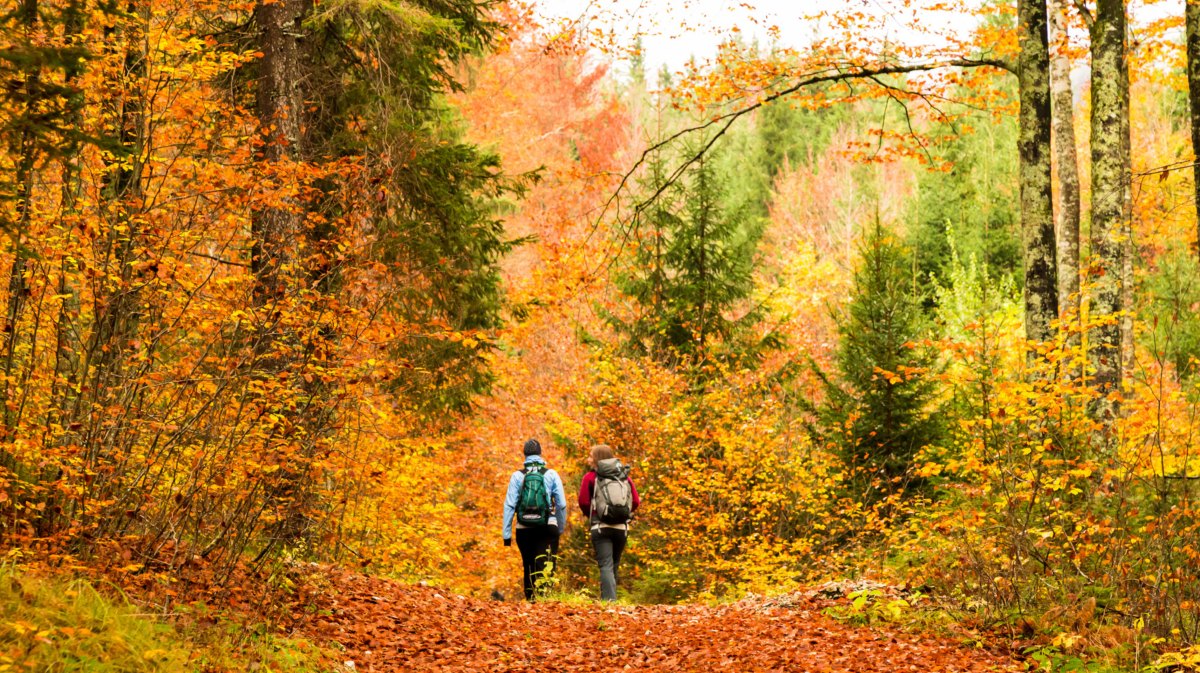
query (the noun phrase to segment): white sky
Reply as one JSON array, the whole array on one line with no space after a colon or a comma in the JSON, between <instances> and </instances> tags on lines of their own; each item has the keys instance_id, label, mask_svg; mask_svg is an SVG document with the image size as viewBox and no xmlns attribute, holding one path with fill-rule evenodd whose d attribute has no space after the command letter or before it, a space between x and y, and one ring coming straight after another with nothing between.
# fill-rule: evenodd
<instances>
[{"instance_id":1,"label":"white sky","mask_svg":"<svg viewBox=\"0 0 1200 673\"><path fill-rule=\"evenodd\" d=\"M817 36L828 36L820 22L808 18L823 12L859 11L878 17L879 34L869 37L907 43L914 46L933 45L936 33L947 32L963 34L974 26L975 18L966 13L928 12L904 8L902 0L571 0L533 0L540 15L549 25L561 22L571 22L586 29L597 29L614 35L624 44L631 46L637 34L642 34L648 73L653 74L664 64L674 71L680 70L692 55L703 61L715 55L719 43L732 35L731 29L737 27L740 38L747 43L756 39L762 44L802 49ZM1171 14L1182 16L1183 0L1134 0L1130 3L1135 25ZM921 27L928 34L912 31L909 19L918 15ZM778 27L778 41L774 42L767 30L772 26ZM963 5L976 5L980 0L962 0ZM934 0L917 0L914 5Z\"/></svg>"},{"instance_id":2,"label":"white sky","mask_svg":"<svg viewBox=\"0 0 1200 673\"><path fill-rule=\"evenodd\" d=\"M735 34L730 30L736 27L743 42L757 41L764 45L776 44L783 47L802 48L824 32L821 22L808 18L822 12L834 12L854 8L879 17L879 38L922 40L906 28L905 13L898 0L748 0L744 2L721 0L534 0L541 17L549 23L569 21L614 34L627 44L632 44L635 35L642 34L648 71L654 73L663 63L677 72L692 55L702 60L715 56L718 44ZM955 17L945 13L930 13L929 18L933 29L957 28L967 30L973 21L970 17ZM778 41L768 31L773 26L778 28Z\"/></svg>"}]
</instances>

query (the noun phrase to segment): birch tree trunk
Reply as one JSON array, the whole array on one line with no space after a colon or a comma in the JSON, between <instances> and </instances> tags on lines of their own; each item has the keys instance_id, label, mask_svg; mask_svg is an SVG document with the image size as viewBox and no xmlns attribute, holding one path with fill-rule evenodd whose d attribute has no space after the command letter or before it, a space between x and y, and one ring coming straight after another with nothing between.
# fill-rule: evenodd
<instances>
[{"instance_id":1,"label":"birch tree trunk","mask_svg":"<svg viewBox=\"0 0 1200 673\"><path fill-rule=\"evenodd\" d=\"M1073 113L1074 100L1071 79L1071 66L1067 51L1067 0L1048 0L1050 56L1050 77L1052 96L1052 144L1055 155L1056 171L1060 188L1056 216L1059 307L1061 312L1078 315L1080 307L1080 241L1081 197Z\"/></svg>"},{"instance_id":2,"label":"birch tree trunk","mask_svg":"<svg viewBox=\"0 0 1200 673\"><path fill-rule=\"evenodd\" d=\"M1092 84L1091 158L1092 164L1091 282L1090 313L1094 319L1112 318L1124 308L1125 253L1130 206L1129 85L1126 48L1126 11L1123 0L1099 0L1091 30ZM1101 399L1092 408L1093 416L1108 425L1115 419L1116 405L1110 398L1111 394L1119 391L1122 378L1122 327L1119 320L1112 320L1090 331L1088 358Z\"/></svg>"},{"instance_id":3,"label":"birch tree trunk","mask_svg":"<svg viewBox=\"0 0 1200 673\"><path fill-rule=\"evenodd\" d=\"M1058 290L1052 190L1051 148L1051 93L1046 0L1020 0L1018 7L1018 37L1020 49L1018 68L1020 99L1020 132L1018 141L1021 209L1025 271L1025 324L1027 339L1041 343L1053 338L1052 322L1058 317Z\"/></svg>"}]
</instances>

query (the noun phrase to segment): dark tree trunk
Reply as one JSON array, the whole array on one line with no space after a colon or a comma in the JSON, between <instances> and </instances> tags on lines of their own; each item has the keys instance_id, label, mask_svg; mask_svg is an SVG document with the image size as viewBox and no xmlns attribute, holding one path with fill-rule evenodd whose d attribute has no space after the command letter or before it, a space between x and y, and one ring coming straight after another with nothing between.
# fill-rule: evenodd
<instances>
[{"instance_id":1,"label":"dark tree trunk","mask_svg":"<svg viewBox=\"0 0 1200 673\"><path fill-rule=\"evenodd\" d=\"M1124 307L1125 262L1131 199L1130 188L1129 89L1126 47L1126 11L1123 0L1099 0L1091 30L1092 88L1091 158L1092 164L1091 282L1090 315L1098 319L1116 316ZM1089 361L1101 399L1092 409L1093 416L1107 425L1115 418L1116 406L1111 400L1111 394L1119 391L1122 378L1122 327L1118 319L1094 328L1089 335Z\"/></svg>"},{"instance_id":2,"label":"dark tree trunk","mask_svg":"<svg viewBox=\"0 0 1200 673\"><path fill-rule=\"evenodd\" d=\"M112 125L105 134L120 147L120 156L107 163L104 190L109 211L106 232L95 255L107 272L96 292L95 320L81 367L81 375L90 378L89 394L77 397L74 412L80 418L89 411L91 404L112 403L117 395L129 391L123 376L123 365L140 319L141 305L134 270L139 240L142 236L137 215L144 209L143 168L146 152L144 104L146 63L146 32L149 22L149 6L135 0L126 7L126 18L119 26L105 30L105 43L121 45L123 65L119 80L111 83L112 89L120 93L113 98ZM104 431L97 423L93 428L95 434L87 440L90 459L95 460L116 440L117 425L109 423Z\"/></svg>"},{"instance_id":3,"label":"dark tree trunk","mask_svg":"<svg viewBox=\"0 0 1200 673\"><path fill-rule=\"evenodd\" d=\"M1025 266L1025 322L1027 338L1037 342L1050 341L1054 335L1052 323L1058 316L1058 289L1052 189L1051 148L1051 93L1046 0L1019 0L1018 12L1020 115L1019 154L1020 194Z\"/></svg>"},{"instance_id":4,"label":"dark tree trunk","mask_svg":"<svg viewBox=\"0 0 1200 673\"><path fill-rule=\"evenodd\" d=\"M1200 0L1186 0L1185 14L1186 18L1186 37L1187 75L1189 90L1189 103L1191 123L1191 140L1195 158L1193 167L1194 185L1194 198L1197 211L1196 251L1200 256Z\"/></svg>"},{"instance_id":5,"label":"dark tree trunk","mask_svg":"<svg viewBox=\"0 0 1200 673\"><path fill-rule=\"evenodd\" d=\"M143 167L147 155L145 113L147 42L150 8L143 0L131 0L122 9L122 13L104 32L105 52L120 54L121 67L106 84L111 94L106 116L109 121L103 133L107 141L120 148L116 156L106 160L103 185L104 235L96 238L94 257L103 274L97 274L92 288L94 321L78 366L71 362L72 357L60 351L56 367L74 367L82 382L72 400L68 414L81 423L75 440L85 448L85 466L98 473L72 505L80 512L88 512L90 502L104 502L120 487L121 471L112 467L121 460L119 446L132 436L124 422L94 411L98 409L124 409L133 415L131 408L137 389L125 369L141 318L142 306L135 270L142 234L139 214L144 211ZM115 523L117 519L97 510L90 521L100 528ZM64 303L59 321L71 320L69 304ZM62 322L60 337L71 339L69 325ZM60 349L71 347L69 341L58 343ZM72 170L64 167L64 180Z\"/></svg>"},{"instance_id":6,"label":"dark tree trunk","mask_svg":"<svg viewBox=\"0 0 1200 673\"><path fill-rule=\"evenodd\" d=\"M1080 305L1080 236L1081 202L1075 130L1073 120L1073 92L1070 77L1070 60L1067 54L1067 0L1048 0L1050 50L1050 76L1052 96L1052 143L1055 154L1056 171L1060 188L1056 218L1058 265L1059 310L1065 314L1073 314L1078 321Z\"/></svg>"},{"instance_id":7,"label":"dark tree trunk","mask_svg":"<svg viewBox=\"0 0 1200 673\"><path fill-rule=\"evenodd\" d=\"M61 427L70 427L64 420L70 407L78 374L80 344L77 335L82 331L79 324L80 306L79 294L72 280L79 271L77 260L64 252L59 263L59 276L57 292L61 300L55 331L55 375L52 408L58 417L53 420ZM78 212L78 197L82 187L79 167L81 160L79 156L81 142L74 138L61 161L61 228L65 230L69 225L67 220ZM83 41L84 16L84 1L77 0L69 4L64 14L64 31L70 48L76 46ZM69 93L66 108L67 127L83 133L83 111L85 104L83 91L75 90ZM79 59L69 64L64 73L64 82L68 89L77 88L84 69Z\"/></svg>"},{"instance_id":8,"label":"dark tree trunk","mask_svg":"<svg viewBox=\"0 0 1200 673\"><path fill-rule=\"evenodd\" d=\"M301 159L303 99L301 84L301 25L309 4L308 0L278 0L274 2L260 2L255 8L255 20L258 30L259 49L263 55L259 61L256 94L256 108L264 143L260 157L266 163L287 163ZM285 269L294 265L296 241L301 232L302 219L299 209L282 204L267 204L255 210L252 221L252 271L256 279L254 297L256 306L265 306L278 301L286 292L287 281Z\"/></svg>"},{"instance_id":9,"label":"dark tree trunk","mask_svg":"<svg viewBox=\"0 0 1200 673\"><path fill-rule=\"evenodd\" d=\"M290 165L305 160L304 80L307 72L304 50L304 21L312 6L311 0L259 0L254 15L260 52L255 93L256 111L263 143L258 159L265 175L278 168L277 182L291 180ZM294 299L308 275L303 272L302 246L309 238L304 226L306 205L287 197L279 202L260 202L253 211L251 226L252 247L251 270L254 276L253 305L260 309L255 376L270 379L291 366L302 367L313 354L294 332L280 327L287 300ZM300 388L277 393L293 397L272 401L295 427L304 428L308 438L299 453L289 456L278 472L266 484L261 516L269 512L277 518L266 535L268 541L254 560L256 564L281 547L295 542L304 535L309 523L305 511L312 501L312 462L315 443L311 436L319 431L313 394L306 396Z\"/></svg>"},{"instance_id":10,"label":"dark tree trunk","mask_svg":"<svg viewBox=\"0 0 1200 673\"><path fill-rule=\"evenodd\" d=\"M36 62L29 65L23 77L23 127L19 137L19 152L15 169L16 190L15 219L10 223L14 254L9 273L7 307L3 329L4 337L3 368L5 380L0 386L0 404L3 408L5 439L18 423L10 401L15 391L13 380L21 329L20 321L28 291L26 280L29 264L29 254L23 239L30 226L32 207L34 172L37 160L37 140L34 133L32 119L36 112L41 74L40 66ZM38 29L39 17L38 0L23 0L16 12L25 31L25 38L32 42Z\"/></svg>"}]
</instances>

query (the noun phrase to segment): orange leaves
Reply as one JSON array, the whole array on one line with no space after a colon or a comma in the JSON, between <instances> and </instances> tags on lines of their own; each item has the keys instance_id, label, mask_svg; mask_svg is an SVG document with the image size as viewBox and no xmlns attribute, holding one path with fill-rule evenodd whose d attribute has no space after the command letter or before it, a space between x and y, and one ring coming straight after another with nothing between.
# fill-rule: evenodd
<instances>
[{"instance_id":1,"label":"orange leaves","mask_svg":"<svg viewBox=\"0 0 1200 673\"><path fill-rule=\"evenodd\" d=\"M511 671L552 668L563 671L595 671L601 659L608 669L704 671L734 667L747 671L767 670L892 672L901 664L915 671L948 672L1020 670L1015 662L979 649L964 649L942 639L845 626L820 615L821 602L809 599L792 604L792 609L765 607L644 606L607 608L550 603L526 604L468 599L431 588L405 587L386 581L335 572L332 577L334 591L320 597L317 610L308 612L299 629L313 640L335 642L345 648L346 657L360 670Z\"/></svg>"}]
</instances>

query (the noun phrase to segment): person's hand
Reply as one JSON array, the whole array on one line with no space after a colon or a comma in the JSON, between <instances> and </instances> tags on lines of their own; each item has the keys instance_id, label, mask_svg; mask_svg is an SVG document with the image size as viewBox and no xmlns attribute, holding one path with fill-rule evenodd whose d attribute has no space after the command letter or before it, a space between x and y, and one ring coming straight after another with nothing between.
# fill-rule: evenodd
<instances>
[{"instance_id":1,"label":"person's hand","mask_svg":"<svg viewBox=\"0 0 1200 673\"><path fill-rule=\"evenodd\" d=\"M506 547L510 547L512 542L511 538L506 538L504 539L503 540L503 545Z\"/></svg>"}]
</instances>

